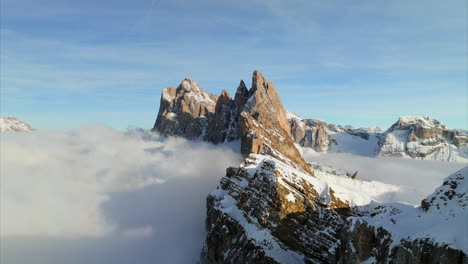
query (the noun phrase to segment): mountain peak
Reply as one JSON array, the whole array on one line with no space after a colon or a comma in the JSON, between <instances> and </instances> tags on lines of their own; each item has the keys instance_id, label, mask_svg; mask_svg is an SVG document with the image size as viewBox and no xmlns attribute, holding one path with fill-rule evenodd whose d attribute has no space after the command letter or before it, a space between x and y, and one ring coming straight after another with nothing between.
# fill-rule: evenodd
<instances>
[{"instance_id":1,"label":"mountain peak","mask_svg":"<svg viewBox=\"0 0 468 264\"><path fill-rule=\"evenodd\" d=\"M285 110L278 93L275 88L273 82L267 82L263 75L259 71L254 71L252 79L252 87L250 91L250 96L240 117L241 137L241 151L244 156L249 156L251 153L256 154L265 154L270 155L310 174L313 175L309 165L303 159L301 155L295 146L291 133L291 129L286 114Z\"/></svg>"},{"instance_id":2,"label":"mountain peak","mask_svg":"<svg viewBox=\"0 0 468 264\"><path fill-rule=\"evenodd\" d=\"M11 116L5 116L0 118L0 132L29 132L35 130L28 124L19 120L15 117Z\"/></svg>"},{"instance_id":3,"label":"mountain peak","mask_svg":"<svg viewBox=\"0 0 468 264\"><path fill-rule=\"evenodd\" d=\"M427 116L400 116L397 122L397 127L403 127L413 125L419 125L425 128L441 128L445 129L445 125L440 122L437 120Z\"/></svg>"}]
</instances>

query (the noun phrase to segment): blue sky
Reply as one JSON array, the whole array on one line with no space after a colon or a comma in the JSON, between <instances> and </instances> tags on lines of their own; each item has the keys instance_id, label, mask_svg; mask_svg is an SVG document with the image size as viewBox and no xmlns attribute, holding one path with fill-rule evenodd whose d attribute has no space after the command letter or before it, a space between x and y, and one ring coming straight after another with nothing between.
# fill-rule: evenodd
<instances>
[{"instance_id":1,"label":"blue sky","mask_svg":"<svg viewBox=\"0 0 468 264\"><path fill-rule=\"evenodd\" d=\"M451 128L468 128L467 55L467 4L466 0L392 1L299 1L265 0L235 1L201 0L197 1L163 0L125 1L1 0L1 90L0 107L1 115L13 115L39 129L68 129L98 122L121 130L131 126L151 128L158 110L161 89L172 85L177 86L184 77L191 77L207 90L218 95L223 88L233 94L241 78L250 83L251 73L256 69L275 82L286 108L304 117L318 118L331 123L359 126L378 125L385 130L401 115L427 115L437 118Z\"/></svg>"}]
</instances>

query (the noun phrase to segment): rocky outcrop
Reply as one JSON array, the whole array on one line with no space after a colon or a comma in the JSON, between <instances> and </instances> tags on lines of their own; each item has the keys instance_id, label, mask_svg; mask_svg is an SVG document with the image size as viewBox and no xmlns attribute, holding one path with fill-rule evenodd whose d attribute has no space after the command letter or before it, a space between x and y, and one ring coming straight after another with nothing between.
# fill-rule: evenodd
<instances>
[{"instance_id":1,"label":"rocky outcrop","mask_svg":"<svg viewBox=\"0 0 468 264\"><path fill-rule=\"evenodd\" d=\"M327 151L340 146L340 142L368 142L370 150L381 135L386 137L395 131L406 131L405 142L435 146L428 143L440 138L462 146L466 141L461 133L445 129L440 123L426 119L415 122L404 118L384 134L374 128L358 129L330 125L320 120L293 118L285 110L273 83L256 70L249 90L241 80L234 99L225 90L217 97L206 92L188 78L177 88L168 88L163 91L161 106L154 129L166 135L175 135L218 143L240 139L241 151L246 159L239 167L228 168L218 187L207 198L206 238L201 257L201 263L427 263L467 263L463 234L459 232L467 212L467 168L447 178L442 186L424 200L420 208L401 203L383 203L378 200L382 189L393 188L382 183L359 181L357 172L353 174L317 164L312 166L303 159L295 145L313 148L318 151ZM357 184L363 192L356 192Z\"/></svg>"},{"instance_id":2,"label":"rocky outcrop","mask_svg":"<svg viewBox=\"0 0 468 264\"><path fill-rule=\"evenodd\" d=\"M28 124L23 122L12 116L5 116L0 118L0 132L30 132L36 130L33 128Z\"/></svg>"},{"instance_id":3,"label":"rocky outcrop","mask_svg":"<svg viewBox=\"0 0 468 264\"><path fill-rule=\"evenodd\" d=\"M239 168L229 168L222 179L219 187L207 197L207 236L202 254L202 263L363 263L457 263L464 264L468 263L463 242L464 236L460 229L464 226L464 218L468 201L466 194L468 168L448 177L441 188L426 199L433 208L441 207L435 211L427 210L427 206L415 207L397 203L368 206L368 202L356 203L366 195L347 191L348 182L338 185L327 180L326 173L322 172L316 177L312 177L299 170L294 169L288 164L266 155L251 154ZM370 193L374 183L367 183ZM443 236L439 236L437 232L443 232ZM446 239L455 236L452 240Z\"/></svg>"},{"instance_id":4,"label":"rocky outcrop","mask_svg":"<svg viewBox=\"0 0 468 264\"><path fill-rule=\"evenodd\" d=\"M181 136L191 139L196 139L204 136L210 123L215 111L217 96L209 93L204 90L193 80L186 78L182 82L177 88L171 87L164 89L162 93L159 112L154 126L152 131L157 131L164 135Z\"/></svg>"},{"instance_id":5,"label":"rocky outcrop","mask_svg":"<svg viewBox=\"0 0 468 264\"><path fill-rule=\"evenodd\" d=\"M241 81L237 89L236 94L233 100L227 91L223 90L216 103L214 115L210 122L207 133L203 140L217 144L224 142L228 142L240 139L240 130L239 117L249 97L249 93L243 81Z\"/></svg>"},{"instance_id":6,"label":"rocky outcrop","mask_svg":"<svg viewBox=\"0 0 468 264\"><path fill-rule=\"evenodd\" d=\"M290 129L285 111L278 94L272 82L268 82L260 73L255 72L248 99L239 117L240 127L241 152L247 159L237 168L228 168L217 189L207 197L207 216L206 220L207 236L201 256L202 263L358 263L366 261L370 263L425 263L428 257L427 248L437 252L437 260L444 263L457 259L457 263L464 263L466 257L462 250L452 247L447 243L427 240L425 236L404 240L398 230L378 223L390 222L398 226L409 222L405 217L419 213L410 210L421 210L403 204L396 206L383 204L371 209L369 197L346 188L358 180L357 171L352 177L340 172L330 175L325 168L317 176L311 169L311 165L304 161L294 145L293 135L302 135L299 130ZM310 120L310 125L324 128L326 124ZM327 177L340 177L342 173L343 180L328 181ZM373 189L375 183L368 183L366 189ZM321 169L320 165L313 168Z\"/></svg>"},{"instance_id":7,"label":"rocky outcrop","mask_svg":"<svg viewBox=\"0 0 468 264\"><path fill-rule=\"evenodd\" d=\"M288 163L292 166L311 174L310 165L306 163L295 146L291 136L289 123L287 118L286 113L279 96L272 81L266 81L261 72L255 71L252 80L252 87L249 92L250 96L240 117L241 135L241 153L246 157L252 154L266 154Z\"/></svg>"},{"instance_id":8,"label":"rocky outcrop","mask_svg":"<svg viewBox=\"0 0 468 264\"><path fill-rule=\"evenodd\" d=\"M289 112L288 117L290 124L293 140L301 146L311 148L319 152L325 152L329 150L332 145L336 144L336 140L330 136L330 134L326 131L327 123L323 121L316 119L302 119L295 115Z\"/></svg>"},{"instance_id":9,"label":"rocky outcrop","mask_svg":"<svg viewBox=\"0 0 468 264\"><path fill-rule=\"evenodd\" d=\"M383 156L404 157L420 159L439 160L460 162L468 160L468 152L467 135L463 134L456 130L449 130L443 124L436 120L428 117L419 117L403 116L383 134L379 143L379 155Z\"/></svg>"},{"instance_id":10,"label":"rocky outcrop","mask_svg":"<svg viewBox=\"0 0 468 264\"><path fill-rule=\"evenodd\" d=\"M263 124L265 130L269 133L274 130L279 141L290 136L295 143L301 147L310 148L318 152L345 152L367 156L386 156L459 162L468 162L468 137L466 133L458 130L450 130L438 121L427 117L415 117L403 116L390 128L384 134L378 127L360 128L356 129L350 126L338 126L316 119L303 119L296 115L285 111L277 92L272 82L267 81L260 72L255 71L252 78L252 87L248 89L243 81L239 83L234 99L224 89L218 97L205 91L191 79L185 79L177 88L171 87L163 90L159 112L153 130L165 135L184 137L190 139L201 139L215 144L242 139L241 126L255 124L240 114L245 111L255 122ZM249 141L243 140L249 145L244 144L242 148L245 155L251 153L260 153L260 136L253 136ZM295 149L285 150L296 157Z\"/></svg>"}]
</instances>

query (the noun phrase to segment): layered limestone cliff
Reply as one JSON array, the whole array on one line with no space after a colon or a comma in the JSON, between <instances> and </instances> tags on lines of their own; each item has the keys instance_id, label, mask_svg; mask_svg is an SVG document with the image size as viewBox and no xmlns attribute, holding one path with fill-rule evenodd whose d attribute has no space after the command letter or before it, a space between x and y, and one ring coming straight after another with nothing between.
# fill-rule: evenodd
<instances>
[{"instance_id":1,"label":"layered limestone cliff","mask_svg":"<svg viewBox=\"0 0 468 264\"><path fill-rule=\"evenodd\" d=\"M468 136L456 130L449 130L443 124L436 120L428 117L423 117L403 116L383 134L379 143L379 155L383 156L402 157L429 160L439 160L457 162L464 162L468 161Z\"/></svg>"},{"instance_id":2,"label":"layered limestone cliff","mask_svg":"<svg viewBox=\"0 0 468 264\"><path fill-rule=\"evenodd\" d=\"M466 230L467 200L466 189L468 168L448 177L441 188L424 200L421 207L415 207L402 203L383 203L378 200L382 190L391 191L392 186L353 180L340 175L331 175L324 171L315 171L315 177L293 168L288 164L266 155L251 154L239 168L229 168L219 187L207 197L207 236L201 258L203 263L405 263L467 263ZM356 181L360 186L361 193L355 189Z\"/></svg>"}]
</instances>

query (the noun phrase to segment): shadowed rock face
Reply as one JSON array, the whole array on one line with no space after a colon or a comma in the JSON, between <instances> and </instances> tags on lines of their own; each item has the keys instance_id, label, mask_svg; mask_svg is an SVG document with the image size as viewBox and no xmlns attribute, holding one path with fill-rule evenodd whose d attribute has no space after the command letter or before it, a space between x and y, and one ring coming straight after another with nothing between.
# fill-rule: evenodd
<instances>
[{"instance_id":1,"label":"shadowed rock face","mask_svg":"<svg viewBox=\"0 0 468 264\"><path fill-rule=\"evenodd\" d=\"M393 237L393 233L381 227L373 225L367 222L369 218L384 219L379 221L393 221L390 217L380 218L381 214L395 217L394 224L399 222L398 214L407 215L389 205L383 204L375 208L350 206L349 202L340 198L341 193L328 186L324 190L318 191L319 185L297 170L291 169L290 165L265 155L251 154L239 168L228 168L217 189L207 197L207 217L206 222L207 236L201 256L202 263L359 263L366 261L373 263L453 263L466 264L468 260L464 252L423 237L415 239ZM465 170L446 179L443 185L432 195L425 199L426 203L435 210L446 206L445 202L452 202L447 208L466 208L466 189ZM424 208L418 211L421 216L430 212Z\"/></svg>"},{"instance_id":2,"label":"shadowed rock face","mask_svg":"<svg viewBox=\"0 0 468 264\"><path fill-rule=\"evenodd\" d=\"M317 119L300 119L297 117L290 117L289 120L292 134L294 141L303 147L308 147L313 149L319 152L326 152L330 148L332 144L336 144L336 142L328 133L325 128L327 125L327 123Z\"/></svg>"},{"instance_id":3,"label":"shadowed rock face","mask_svg":"<svg viewBox=\"0 0 468 264\"><path fill-rule=\"evenodd\" d=\"M215 112L213 117L209 125L207 133L203 140L217 144L224 142L228 142L240 139L240 132L239 117L248 99L248 91L243 81L241 81L238 87L234 100L231 99L231 97L227 91L223 90L216 103Z\"/></svg>"}]
</instances>

